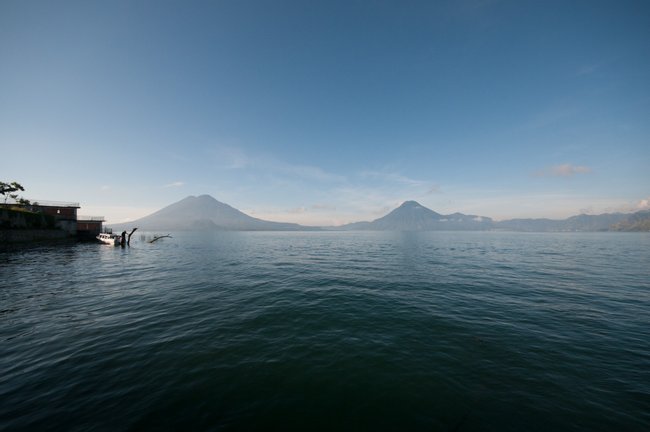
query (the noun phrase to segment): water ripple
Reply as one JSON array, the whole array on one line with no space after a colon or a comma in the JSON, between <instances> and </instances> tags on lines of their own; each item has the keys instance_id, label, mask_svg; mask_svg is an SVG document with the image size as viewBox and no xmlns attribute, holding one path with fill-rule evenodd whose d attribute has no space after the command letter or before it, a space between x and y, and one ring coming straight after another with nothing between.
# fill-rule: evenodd
<instances>
[{"instance_id":1,"label":"water ripple","mask_svg":"<svg viewBox=\"0 0 650 432\"><path fill-rule=\"evenodd\" d=\"M228 429L463 430L650 430L650 281L650 236L619 234L402 233L325 233L180 233L155 244L136 242L126 249L90 244L22 249L0 253L0 401L0 429L15 430L213 430Z\"/></svg>"}]
</instances>

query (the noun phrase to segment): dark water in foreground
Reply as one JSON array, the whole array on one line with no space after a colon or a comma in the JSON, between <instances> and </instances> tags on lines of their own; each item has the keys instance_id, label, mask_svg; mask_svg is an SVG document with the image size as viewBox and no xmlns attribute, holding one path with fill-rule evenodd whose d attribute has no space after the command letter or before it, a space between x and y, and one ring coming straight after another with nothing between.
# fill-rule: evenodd
<instances>
[{"instance_id":1,"label":"dark water in foreground","mask_svg":"<svg viewBox=\"0 0 650 432\"><path fill-rule=\"evenodd\" d=\"M514 431L527 430L650 431L650 234L571 234L433 233L244 233L180 234L153 244L135 242L129 250L94 244L32 248L0 253L0 430L337 430Z\"/></svg>"}]
</instances>

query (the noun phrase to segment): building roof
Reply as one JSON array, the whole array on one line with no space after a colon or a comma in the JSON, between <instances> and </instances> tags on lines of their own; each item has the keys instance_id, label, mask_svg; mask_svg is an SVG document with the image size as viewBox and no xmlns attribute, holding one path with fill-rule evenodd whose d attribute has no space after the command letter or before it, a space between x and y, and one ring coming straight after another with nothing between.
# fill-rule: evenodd
<instances>
[{"instance_id":1,"label":"building roof","mask_svg":"<svg viewBox=\"0 0 650 432\"><path fill-rule=\"evenodd\" d=\"M80 208L79 203L73 202L52 201L46 200L31 200L31 206L48 207L53 207L64 208L62 207L71 208Z\"/></svg>"}]
</instances>

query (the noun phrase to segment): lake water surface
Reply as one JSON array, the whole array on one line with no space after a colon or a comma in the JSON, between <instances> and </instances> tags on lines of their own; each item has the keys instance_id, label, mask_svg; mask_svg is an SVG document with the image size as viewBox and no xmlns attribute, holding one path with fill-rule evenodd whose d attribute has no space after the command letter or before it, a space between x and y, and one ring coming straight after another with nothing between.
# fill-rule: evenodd
<instances>
[{"instance_id":1,"label":"lake water surface","mask_svg":"<svg viewBox=\"0 0 650 432\"><path fill-rule=\"evenodd\" d=\"M540 234L485 232L312 232L302 233L228 232L224 233L178 233L152 244L136 239L129 249L95 244L20 248L0 252L0 430L284 430L569 431L650 431L650 235L643 233L574 233Z\"/></svg>"}]
</instances>

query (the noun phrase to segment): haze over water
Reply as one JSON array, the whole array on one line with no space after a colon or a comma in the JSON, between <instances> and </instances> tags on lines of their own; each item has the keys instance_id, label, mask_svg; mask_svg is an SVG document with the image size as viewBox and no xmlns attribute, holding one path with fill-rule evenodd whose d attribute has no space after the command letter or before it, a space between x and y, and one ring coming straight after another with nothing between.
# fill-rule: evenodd
<instances>
[{"instance_id":1,"label":"haze over water","mask_svg":"<svg viewBox=\"0 0 650 432\"><path fill-rule=\"evenodd\" d=\"M598 233L533 234L484 232L323 232L290 233L218 232L212 233L179 233L151 245L137 240L127 249L91 244L0 251L0 430L240 430L244 429L477 431L562 430L642 431L650 429L650 236L643 234Z\"/></svg>"}]
</instances>

